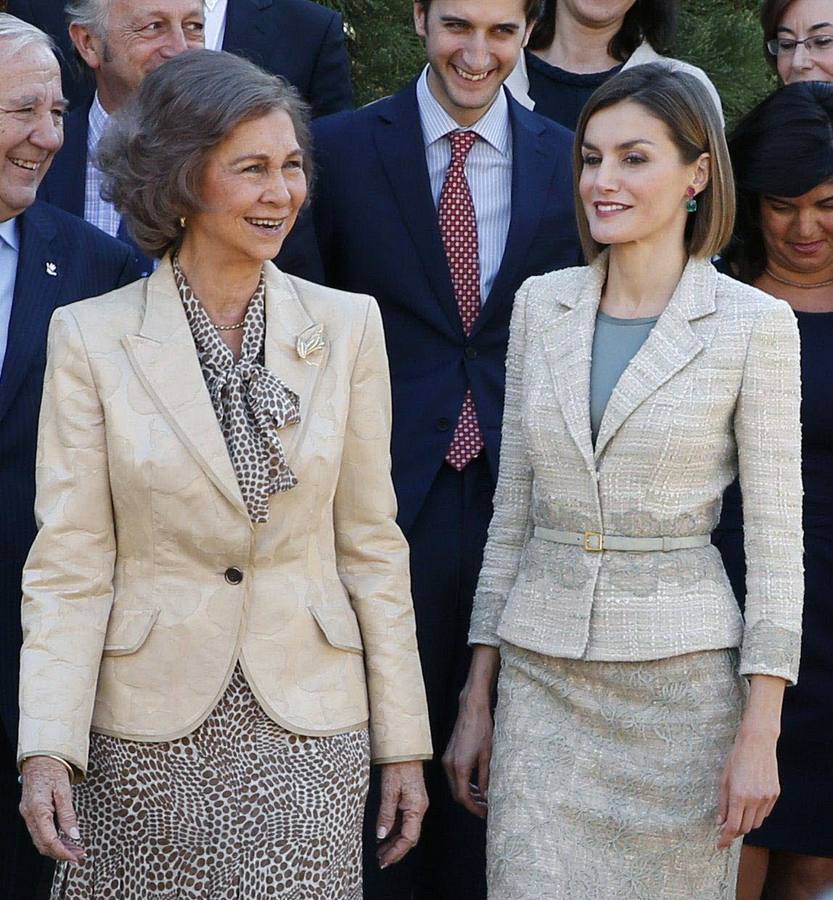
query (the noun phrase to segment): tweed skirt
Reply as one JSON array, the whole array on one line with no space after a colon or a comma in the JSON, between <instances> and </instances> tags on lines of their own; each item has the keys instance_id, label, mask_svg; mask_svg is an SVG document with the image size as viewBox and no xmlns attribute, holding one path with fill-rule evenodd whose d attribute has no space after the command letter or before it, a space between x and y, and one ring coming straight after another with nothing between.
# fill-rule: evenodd
<instances>
[{"instance_id":1,"label":"tweed skirt","mask_svg":"<svg viewBox=\"0 0 833 900\"><path fill-rule=\"evenodd\" d=\"M720 776L734 740L746 695L746 682L737 673L737 650L706 651L649 662L597 662L551 658L504 644L489 791L488 848L489 900L724 900L734 899L740 840L727 851L716 850L719 831L715 823Z\"/></svg>"},{"instance_id":2,"label":"tweed skirt","mask_svg":"<svg viewBox=\"0 0 833 900\"><path fill-rule=\"evenodd\" d=\"M88 778L72 790L87 858L78 868L60 862L53 881L51 900L326 900L361 900L361 827L369 773L369 743L366 729L324 737L304 737L287 732L264 714L238 665L224 695L204 723L189 736L165 743L145 743L92 734Z\"/></svg>"}]
</instances>

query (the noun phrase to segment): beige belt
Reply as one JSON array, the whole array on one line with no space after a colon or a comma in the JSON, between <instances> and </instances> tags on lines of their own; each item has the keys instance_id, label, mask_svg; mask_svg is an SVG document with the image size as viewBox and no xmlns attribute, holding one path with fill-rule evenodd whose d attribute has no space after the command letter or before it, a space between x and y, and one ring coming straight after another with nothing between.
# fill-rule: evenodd
<instances>
[{"instance_id":1,"label":"beige belt","mask_svg":"<svg viewBox=\"0 0 833 900\"><path fill-rule=\"evenodd\" d=\"M535 525L534 536L541 539L562 544L579 547L588 552L619 551L629 551L640 552L659 551L664 552L708 546L711 539L709 534L678 537L663 536L659 537L633 537L605 534L593 531L577 532L562 531Z\"/></svg>"}]
</instances>

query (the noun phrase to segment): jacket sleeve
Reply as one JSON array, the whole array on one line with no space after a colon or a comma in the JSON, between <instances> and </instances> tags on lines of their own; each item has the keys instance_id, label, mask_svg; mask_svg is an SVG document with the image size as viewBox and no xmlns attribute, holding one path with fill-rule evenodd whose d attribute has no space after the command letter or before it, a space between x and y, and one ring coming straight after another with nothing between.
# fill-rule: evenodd
<instances>
[{"instance_id":1,"label":"jacket sleeve","mask_svg":"<svg viewBox=\"0 0 833 900\"><path fill-rule=\"evenodd\" d=\"M745 548L747 563L747 594L740 671L743 675L764 674L782 677L793 684L797 680L800 652L803 597L803 561L800 401L800 344L795 318L788 304L781 302L776 306L768 306L753 325L735 417L740 485L744 500Z\"/></svg>"},{"instance_id":2,"label":"jacket sleeve","mask_svg":"<svg viewBox=\"0 0 833 900\"><path fill-rule=\"evenodd\" d=\"M494 513L489 529L479 581L473 604L469 640L469 644L500 645L497 631L501 616L518 573L522 551L528 539L531 526L531 500L533 473L527 455L522 427L524 394L523 381L524 358L527 351L526 320L530 280L521 286L514 302L506 363L506 386L498 483L494 498Z\"/></svg>"},{"instance_id":3,"label":"jacket sleeve","mask_svg":"<svg viewBox=\"0 0 833 900\"><path fill-rule=\"evenodd\" d=\"M338 573L350 596L362 632L370 710L371 755L373 762L380 763L432 758L432 750L426 700L417 648L414 616L410 590L408 546L396 523L396 502L390 474L391 401L387 359L381 317L376 302L369 297L364 328L351 376L350 401L339 476L334 502L334 522Z\"/></svg>"},{"instance_id":4,"label":"jacket sleeve","mask_svg":"<svg viewBox=\"0 0 833 900\"><path fill-rule=\"evenodd\" d=\"M311 80L309 92L309 99L312 106L312 114L314 118L353 108L353 97L350 59L346 48L342 16L334 13L324 35Z\"/></svg>"},{"instance_id":5,"label":"jacket sleeve","mask_svg":"<svg viewBox=\"0 0 833 900\"><path fill-rule=\"evenodd\" d=\"M89 732L104 639L113 598L115 539L103 411L78 323L67 307L54 313L48 336L48 356L38 437L36 514L39 530L24 569L22 614L23 646L21 651L19 761L32 755L49 754L62 757L83 773L87 764Z\"/></svg>"}]
</instances>

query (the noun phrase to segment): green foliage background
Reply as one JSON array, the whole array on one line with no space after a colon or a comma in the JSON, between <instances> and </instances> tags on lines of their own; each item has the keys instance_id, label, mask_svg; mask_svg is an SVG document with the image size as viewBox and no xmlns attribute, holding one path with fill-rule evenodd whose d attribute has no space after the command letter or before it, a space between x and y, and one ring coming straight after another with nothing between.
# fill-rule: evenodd
<instances>
[{"instance_id":1,"label":"green foliage background","mask_svg":"<svg viewBox=\"0 0 833 900\"><path fill-rule=\"evenodd\" d=\"M763 59L761 32L757 17L761 0L683 0L679 32L674 46L668 49L669 54L698 65L710 75L721 95L729 125L775 86L775 80ZM395 91L406 83L423 64L423 53L412 26L412 5L410 0L323 0L324 4L341 12L347 24L357 103L363 104Z\"/></svg>"},{"instance_id":2,"label":"green foliage background","mask_svg":"<svg viewBox=\"0 0 833 900\"><path fill-rule=\"evenodd\" d=\"M728 125L732 124L758 100L775 87L775 79L763 58L761 33L757 18L761 0L682 0L682 12L678 36L674 46L668 49L669 54L698 65L710 75L722 97ZM357 104L364 104L393 92L405 84L423 65L423 52L412 25L412 3L408 0L321 0L324 4L341 12L347 24ZM5 0L0 0L0 10L5 9Z\"/></svg>"}]
</instances>

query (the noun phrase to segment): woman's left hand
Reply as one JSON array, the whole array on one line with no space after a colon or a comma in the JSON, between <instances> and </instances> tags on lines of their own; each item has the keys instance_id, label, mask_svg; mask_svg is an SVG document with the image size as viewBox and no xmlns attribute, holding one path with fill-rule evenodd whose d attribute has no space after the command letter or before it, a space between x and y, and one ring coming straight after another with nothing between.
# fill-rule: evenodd
<instances>
[{"instance_id":1,"label":"woman's left hand","mask_svg":"<svg viewBox=\"0 0 833 900\"><path fill-rule=\"evenodd\" d=\"M418 842L423 818L428 807L428 799L423 776L423 765L421 761L383 764L381 768L381 802L377 822L377 839L382 842L377 851L377 858L381 869L400 861Z\"/></svg>"},{"instance_id":2,"label":"woman's left hand","mask_svg":"<svg viewBox=\"0 0 833 900\"><path fill-rule=\"evenodd\" d=\"M717 848L726 849L737 838L760 826L771 811L780 793L776 755L777 736L767 733L745 731L742 726L738 734L721 778L717 824L722 826Z\"/></svg>"}]
</instances>

